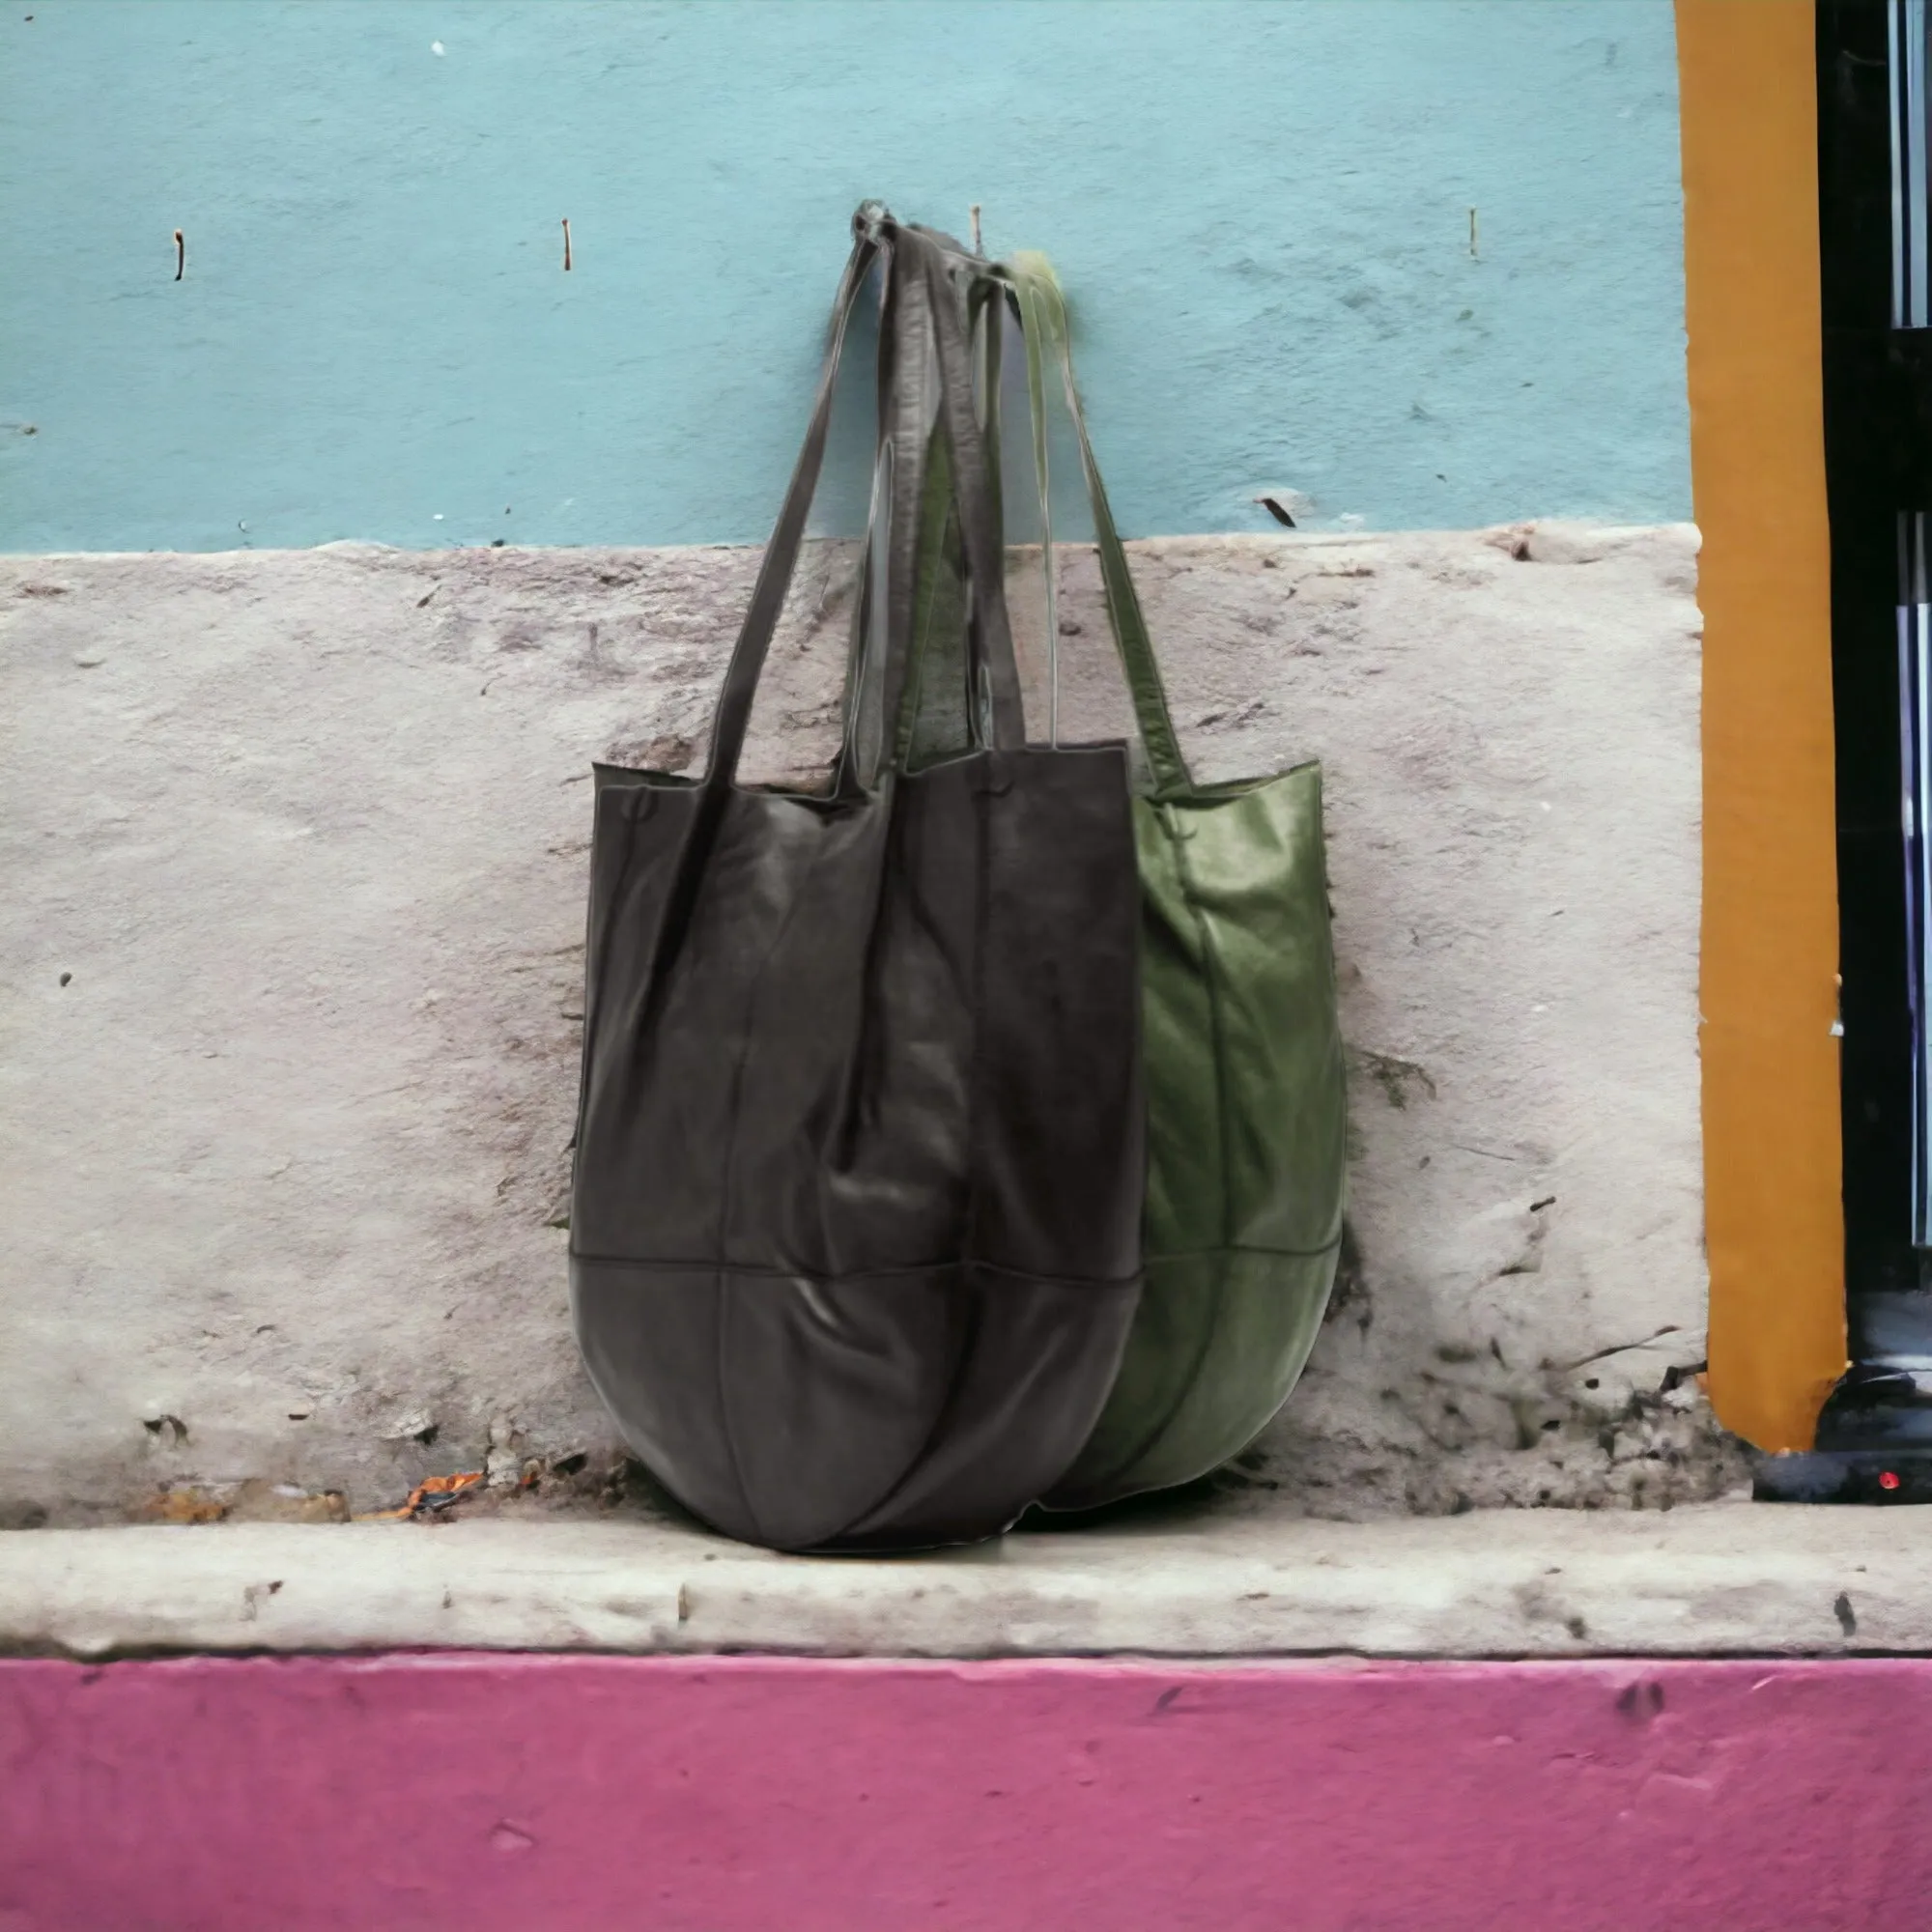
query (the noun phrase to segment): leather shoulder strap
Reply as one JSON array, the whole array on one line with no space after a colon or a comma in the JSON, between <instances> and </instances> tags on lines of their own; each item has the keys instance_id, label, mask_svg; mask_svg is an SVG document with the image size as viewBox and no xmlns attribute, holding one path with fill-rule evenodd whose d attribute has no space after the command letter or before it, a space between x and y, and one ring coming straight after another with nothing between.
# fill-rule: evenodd
<instances>
[{"instance_id":1,"label":"leather shoulder strap","mask_svg":"<svg viewBox=\"0 0 1932 1932\"><path fill-rule=\"evenodd\" d=\"M1051 265L1043 255L1020 252L995 270L1013 290L1027 345L1029 396L1032 405L1036 467L1047 564L1049 653L1057 652L1057 614L1053 599L1052 543L1046 437L1044 367L1049 360L1057 364L1069 415L1076 431L1092 509L1110 621L1157 798L1175 797L1192 790L1192 781L1173 724L1153 647L1092 445L1074 374L1065 302Z\"/></svg>"}]
</instances>

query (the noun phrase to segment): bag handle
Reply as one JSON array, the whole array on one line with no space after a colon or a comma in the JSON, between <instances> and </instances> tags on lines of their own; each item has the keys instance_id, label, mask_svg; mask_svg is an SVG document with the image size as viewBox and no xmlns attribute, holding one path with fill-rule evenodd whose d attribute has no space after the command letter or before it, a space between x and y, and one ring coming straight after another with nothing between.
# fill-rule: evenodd
<instances>
[{"instance_id":1,"label":"bag handle","mask_svg":"<svg viewBox=\"0 0 1932 1932\"><path fill-rule=\"evenodd\" d=\"M745 739L756 689L795 569L810 506L822 468L839 365L848 327L870 270L880 253L889 217L873 204L866 204L854 217L855 241L834 304L832 327L809 426L777 525L768 543L717 703L703 785L718 790L732 783Z\"/></svg>"},{"instance_id":2,"label":"bag handle","mask_svg":"<svg viewBox=\"0 0 1932 1932\"><path fill-rule=\"evenodd\" d=\"M995 271L1011 290L1018 306L1026 344L1037 481L1039 490L1054 735L1057 743L1058 673L1058 622L1051 525L1043 365L1047 349L1056 353L1068 412L1077 435L1095 530L1110 623L1158 800L1190 792L1193 783L1173 724L1152 644L1092 445L1074 376L1065 301L1048 259L1028 251L997 266Z\"/></svg>"},{"instance_id":3,"label":"bag handle","mask_svg":"<svg viewBox=\"0 0 1932 1932\"><path fill-rule=\"evenodd\" d=\"M998 402L989 379L986 426L981 427L973 376L969 330L976 308L983 306L987 279L978 264L929 230L908 225L900 238L924 273L929 312L940 369L939 420L948 445L952 505L956 511L966 565L968 594L969 668L974 685L967 712L974 740L1000 749L1017 749L1025 745L1024 712L1004 586L1004 562L994 460ZM899 757L904 757L917 709L917 666L908 664L899 721ZM921 530L923 552L928 535L944 539L944 519L936 531ZM996 350L990 376L997 378Z\"/></svg>"},{"instance_id":4,"label":"bag handle","mask_svg":"<svg viewBox=\"0 0 1932 1932\"><path fill-rule=\"evenodd\" d=\"M970 748L1024 744L1026 722L1004 591L1004 544L999 448L1003 324L1009 292L982 258L969 256L950 237L933 237L942 250L941 274L968 272L962 333L955 303L939 299L931 340L936 356L939 331L945 329L948 369L954 394L977 390L974 417L984 466L984 492L973 491L974 515L985 504L993 561L981 560L981 573L1000 571L1002 621L990 626L967 625L966 647L958 668L964 701L961 724ZM943 424L936 426L925 446L928 464L947 466L942 479L928 473L907 523L912 526L911 564L912 597L905 620L909 660L897 745L897 763L907 769L926 709L925 675L932 661L932 611L945 595L945 577L954 566L952 544L956 532L965 544L952 489L952 445Z\"/></svg>"},{"instance_id":5,"label":"bag handle","mask_svg":"<svg viewBox=\"0 0 1932 1932\"><path fill-rule=\"evenodd\" d=\"M936 353L928 321L925 278L909 273L896 250L883 281L874 377L876 429L871 496L858 571L858 592L847 657L844 721L833 795L850 800L873 789L881 768L903 769L904 733L897 727L904 704L917 704L923 641L918 626L918 573L935 432L931 384ZM950 491L942 507L950 528Z\"/></svg>"},{"instance_id":6,"label":"bag handle","mask_svg":"<svg viewBox=\"0 0 1932 1932\"><path fill-rule=\"evenodd\" d=\"M985 444L980 434L948 259L929 231L897 222L877 204L867 203L854 216L855 242L836 297L831 332L808 430L780 517L766 550L718 701L703 786L713 791L728 787L735 777L759 679L797 563L804 531L822 467L845 336L870 270L883 249L888 254L892 279L919 274L941 365L940 414L952 455L951 492L967 552L975 658L985 662L994 743L1004 746L1024 743L1024 724L988 490ZM903 711L916 691L916 666L902 668L901 689L888 695L888 708ZM851 770L850 708L839 788ZM904 373L882 355L881 387ZM854 648L864 649L864 633L855 627Z\"/></svg>"},{"instance_id":7,"label":"bag handle","mask_svg":"<svg viewBox=\"0 0 1932 1932\"><path fill-rule=\"evenodd\" d=\"M888 283L878 355L880 429L842 706L845 724L833 795L850 798L868 790L882 762L900 772L909 769L936 644L935 611L948 601L946 579L956 567L970 596L963 556L955 558L954 539L965 542L959 505L962 495L971 493L966 517L980 523L984 497L956 473L952 437L933 380L959 377L961 355L970 359L978 348L971 333L991 300L1005 305L1006 290L949 237L923 228L908 245L897 233L896 271ZM940 622L962 621L965 648L957 664L965 742L972 749L1024 743L1025 723L1002 579L994 624L977 625L955 605ZM984 422L976 417L995 556L1002 555L997 451L1000 343L996 332L985 339ZM959 338L956 310L947 297L948 272L962 260L977 270L967 295L966 334ZM919 462L900 462L908 445L919 452ZM895 721L893 736L883 741L884 720ZM896 596L890 580L895 569L903 573ZM939 338L942 327L948 340L943 365ZM937 290L927 279L928 267L939 274ZM994 664L1012 667L996 679Z\"/></svg>"}]
</instances>

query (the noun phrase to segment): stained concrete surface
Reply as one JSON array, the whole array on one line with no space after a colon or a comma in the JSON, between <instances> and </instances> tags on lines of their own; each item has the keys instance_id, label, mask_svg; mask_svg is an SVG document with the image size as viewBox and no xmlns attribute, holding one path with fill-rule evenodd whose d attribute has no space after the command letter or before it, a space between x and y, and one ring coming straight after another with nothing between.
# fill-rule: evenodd
<instances>
[{"instance_id":1,"label":"stained concrete surface","mask_svg":"<svg viewBox=\"0 0 1932 1932\"><path fill-rule=\"evenodd\" d=\"M604 757L695 768L756 553L741 550L400 552L347 546L295 553L10 557L0 562L5 709L4 1120L0 1505L13 1522L115 1520L170 1484L269 1483L393 1502L427 1471L615 1448L569 1342L560 1222L577 1071L589 761ZM1323 758L1353 1128L1350 1254L1331 1321L1291 1408L1229 1478L1279 1512L1355 1516L1515 1504L1639 1506L1728 1492L1743 1463L1697 1396L1704 1303L1697 1096L1698 646L1693 530L1540 525L1486 532L1166 539L1134 550L1187 748L1209 778ZM828 543L809 558L759 709L749 777L807 776L832 747L849 551ZM1118 731L1124 716L1089 554L1063 558L1064 734ZM1013 593L1036 719L1043 714L1037 573L1022 558Z\"/></svg>"},{"instance_id":2,"label":"stained concrete surface","mask_svg":"<svg viewBox=\"0 0 1932 1932\"><path fill-rule=\"evenodd\" d=\"M980 1548L916 1557L822 1561L750 1549L685 1525L626 1516L309 1527L265 1524L47 1531L0 1536L0 1650L87 1657L164 1650L373 1650L418 1647L667 1652L768 1651L883 1657L1139 1653L1200 1657L1316 1654L1507 1658L1725 1654L1834 1656L1932 1651L1932 1527L1922 1511L1816 1510L1735 1502L1648 1512L1503 1511L1343 1524L1264 1512L1206 1521L1178 1510L1075 1533L1021 1532Z\"/></svg>"}]
</instances>

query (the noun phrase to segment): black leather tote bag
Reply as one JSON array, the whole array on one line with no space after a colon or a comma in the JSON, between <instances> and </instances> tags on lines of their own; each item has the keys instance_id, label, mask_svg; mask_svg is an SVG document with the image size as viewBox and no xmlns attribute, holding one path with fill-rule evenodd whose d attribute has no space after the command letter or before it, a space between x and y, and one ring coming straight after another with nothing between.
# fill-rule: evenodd
<instances>
[{"instance_id":1,"label":"black leather tote bag","mask_svg":"<svg viewBox=\"0 0 1932 1932\"><path fill-rule=\"evenodd\" d=\"M1137 1302L1145 1156L1138 1046L1138 883L1123 747L1028 747L1007 627L998 518L963 326L971 264L947 241L866 209L840 291L810 430L725 677L703 778L596 768L582 1074L569 1242L574 1324L591 1378L640 1459L695 1514L738 1538L794 1549L927 1547L997 1534L1071 1463L1107 1396ZM872 268L882 260L888 290L881 451L891 538L937 497L955 518L969 574L965 616L977 676L967 751L908 771L906 712L921 668L911 636L867 639L915 621L920 545L887 540L884 595L862 597L838 778L824 797L740 786L734 771L823 458L841 340ZM865 692L882 684L887 750L868 772L859 745ZM932 432L905 434L918 385L931 390Z\"/></svg>"}]
</instances>

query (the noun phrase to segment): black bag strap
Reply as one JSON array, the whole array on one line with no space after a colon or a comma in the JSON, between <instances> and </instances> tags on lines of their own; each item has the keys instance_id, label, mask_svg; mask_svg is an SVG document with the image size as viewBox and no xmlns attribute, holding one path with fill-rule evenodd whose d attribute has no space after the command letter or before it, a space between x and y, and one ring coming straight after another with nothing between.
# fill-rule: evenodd
<instances>
[{"instance_id":1,"label":"black bag strap","mask_svg":"<svg viewBox=\"0 0 1932 1932\"><path fill-rule=\"evenodd\" d=\"M998 266L996 272L1013 289L1027 346L1029 385L1047 591L1048 649L1057 724L1057 626L1046 441L1044 363L1049 355L1058 362L1065 403L1078 440L1094 522L1110 623L1130 695L1156 798L1171 798L1190 792L1193 784L1172 721L1151 640L1092 445L1074 376L1065 303L1050 264L1041 255L1022 253Z\"/></svg>"},{"instance_id":2,"label":"black bag strap","mask_svg":"<svg viewBox=\"0 0 1932 1932\"><path fill-rule=\"evenodd\" d=\"M879 459L886 471L882 520L873 523L873 578L879 598L866 666L867 715L879 721L865 740L869 761L903 771L913 767L922 736L949 755L980 740L968 694L971 629L951 452L939 389L943 381L927 260L919 236L895 235L895 270L887 282L879 344ZM935 234L935 246L958 245Z\"/></svg>"},{"instance_id":3,"label":"black bag strap","mask_svg":"<svg viewBox=\"0 0 1932 1932\"><path fill-rule=\"evenodd\" d=\"M962 353L971 378L972 330L992 302L1004 307L1008 291L985 273L988 265L938 231L891 225L893 271L886 280L878 349L879 428L867 534L861 558L843 702L844 727L832 795L850 799L870 789L883 763L899 772L913 768L919 737L941 715L943 752L1023 744L1025 726L1002 579L989 624L974 624L963 530L971 523L985 573L985 534L995 558L1002 556L998 453L999 338L988 335L980 412L962 439L970 452L963 477L956 462L944 391L960 387ZM969 269L964 337L959 334L957 282ZM941 699L931 684L935 667L958 686ZM998 678L980 667L997 656L1010 668Z\"/></svg>"},{"instance_id":4,"label":"black bag strap","mask_svg":"<svg viewBox=\"0 0 1932 1932\"><path fill-rule=\"evenodd\" d=\"M876 446L866 536L859 554L841 709L842 726L831 795L851 800L872 788L882 757L880 650L873 645L887 599L882 578L888 548L882 537L882 522L890 513L893 468L891 447L882 437Z\"/></svg>"},{"instance_id":5,"label":"black bag strap","mask_svg":"<svg viewBox=\"0 0 1932 1932\"><path fill-rule=\"evenodd\" d=\"M993 289L980 264L935 232L910 225L899 233L910 265L924 274L927 312L939 365L938 428L944 433L951 497L965 557L968 599L968 729L972 743L1014 750L1026 744L1024 713L1004 587L1004 553L997 482L997 350L990 337L983 426L973 373L972 327ZM903 673L895 761L902 763L909 750L919 703L919 663L909 661ZM923 570L942 569L946 519L920 516L917 553ZM928 641L916 612L908 634L908 659Z\"/></svg>"},{"instance_id":6,"label":"black bag strap","mask_svg":"<svg viewBox=\"0 0 1932 1932\"><path fill-rule=\"evenodd\" d=\"M992 741L1002 746L1024 744L1024 723L1004 592L1002 551L985 441L977 419L970 362L961 331L955 263L965 262L929 231L895 221L876 204L866 204L854 217L855 242L836 298L830 337L808 430L777 525L766 550L719 698L703 784L709 789L726 788L735 778L758 682L796 566L829 436L835 390L848 327L873 265L883 250L888 258L888 326L882 328L879 381L882 412L908 376L908 349L918 340L920 320L929 324L940 368L938 414L951 456L950 493L967 555L974 661L984 665ZM838 790L849 790L854 775L853 729L862 709L870 592L870 551L879 538L876 499L853 638ZM908 649L885 668L884 715L897 722L917 694L917 670ZM907 494L921 489L924 476L890 460L888 530L898 522ZM888 643L895 627L888 611Z\"/></svg>"},{"instance_id":7,"label":"black bag strap","mask_svg":"<svg viewBox=\"0 0 1932 1932\"><path fill-rule=\"evenodd\" d=\"M927 484L935 406L931 390L933 352L923 275L909 277L895 251L882 284L874 383L876 430L871 496L858 571L853 624L848 648L841 740L832 795L850 799L873 789L882 766L901 768L895 725L905 703L916 700L921 667L896 640L912 639L914 651L923 496ZM885 216L881 223L897 239L897 226Z\"/></svg>"},{"instance_id":8,"label":"black bag strap","mask_svg":"<svg viewBox=\"0 0 1932 1932\"><path fill-rule=\"evenodd\" d=\"M777 525L766 547L753 590L728 667L714 717L704 785L708 788L727 787L734 780L759 679L795 569L810 506L822 468L839 365L848 327L870 270L882 248L887 216L867 204L854 218L855 242L835 301L831 332L810 423Z\"/></svg>"}]
</instances>

